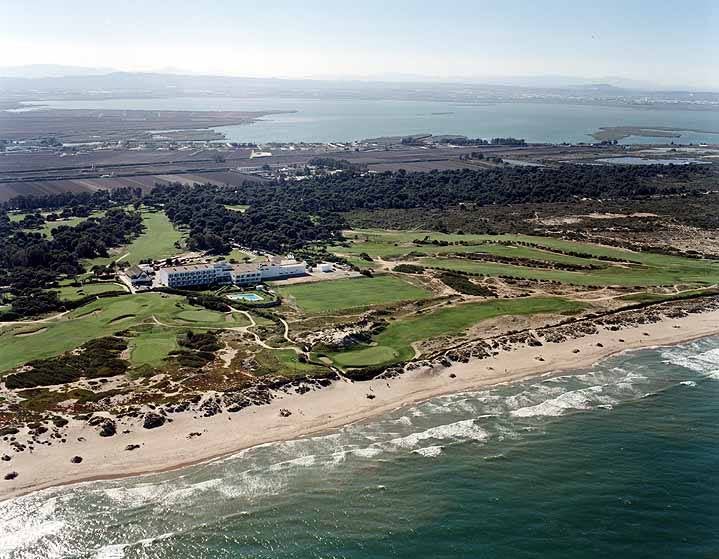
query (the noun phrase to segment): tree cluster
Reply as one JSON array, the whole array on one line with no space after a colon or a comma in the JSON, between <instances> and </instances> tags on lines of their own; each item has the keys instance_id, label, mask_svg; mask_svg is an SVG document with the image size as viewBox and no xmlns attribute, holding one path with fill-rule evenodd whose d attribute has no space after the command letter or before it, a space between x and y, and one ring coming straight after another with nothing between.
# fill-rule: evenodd
<instances>
[{"instance_id":1,"label":"tree cluster","mask_svg":"<svg viewBox=\"0 0 719 559\"><path fill-rule=\"evenodd\" d=\"M50 240L38 233L22 231L11 226L5 229L6 234L0 234L0 284L9 286L19 295L29 288L46 287L61 275L72 276L83 272L82 259L108 256L108 249L126 244L142 232L144 227L139 213L111 208L103 218L90 218L74 227L60 226L53 231L53 236ZM0 233L3 233L3 220L0 218Z\"/></svg>"},{"instance_id":2,"label":"tree cluster","mask_svg":"<svg viewBox=\"0 0 719 559\"><path fill-rule=\"evenodd\" d=\"M254 204L244 212L229 211L224 205L235 203L240 196L234 188L222 187L210 185L194 186L172 185L157 185L144 201L147 204L163 208L168 217L175 225L189 229L188 248L195 250L205 250L219 254L227 254L234 243L255 249L276 252L287 252L314 241L331 241L345 224L340 217L323 210L311 213L288 203L286 199L275 201L267 198L263 203Z\"/></svg>"},{"instance_id":3,"label":"tree cluster","mask_svg":"<svg viewBox=\"0 0 719 559\"><path fill-rule=\"evenodd\" d=\"M354 210L392 208L402 209L417 208L445 208L463 203L485 205L575 201L579 199L633 199L661 194L666 195L688 192L705 186L694 186L691 182L708 177L714 172L707 166L698 165L596 166L566 164L556 168L506 167L479 170L471 169L409 173L404 171L377 173L363 173L347 172L300 181L278 181L267 184L247 184L227 189L226 196L235 204L247 204L257 208L275 207L313 214L321 212L344 212Z\"/></svg>"},{"instance_id":4,"label":"tree cluster","mask_svg":"<svg viewBox=\"0 0 719 559\"><path fill-rule=\"evenodd\" d=\"M129 205L140 199L142 193L141 188L123 187L110 190L99 190L92 192L68 192L38 196L34 195L30 196L24 195L15 197L1 204L0 208L7 210L32 211L40 209L51 210L63 208L65 212L64 217L76 216L83 217L82 213L77 213L71 210L75 208L84 207L87 216L92 210L102 210L117 206Z\"/></svg>"}]
</instances>

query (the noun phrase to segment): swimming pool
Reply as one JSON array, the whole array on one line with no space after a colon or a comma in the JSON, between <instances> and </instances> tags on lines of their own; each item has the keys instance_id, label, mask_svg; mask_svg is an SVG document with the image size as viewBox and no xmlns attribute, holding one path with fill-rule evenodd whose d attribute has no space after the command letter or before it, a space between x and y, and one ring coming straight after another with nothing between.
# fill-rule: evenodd
<instances>
[{"instance_id":1,"label":"swimming pool","mask_svg":"<svg viewBox=\"0 0 719 559\"><path fill-rule=\"evenodd\" d=\"M263 297L255 293L232 293L227 295L227 297L233 300L242 300L246 301L255 302L262 301Z\"/></svg>"}]
</instances>

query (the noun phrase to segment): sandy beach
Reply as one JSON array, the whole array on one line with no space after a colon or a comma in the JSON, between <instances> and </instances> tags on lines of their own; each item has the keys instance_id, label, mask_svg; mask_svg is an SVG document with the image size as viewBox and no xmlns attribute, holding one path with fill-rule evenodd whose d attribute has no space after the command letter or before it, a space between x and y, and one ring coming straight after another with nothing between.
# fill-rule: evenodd
<instances>
[{"instance_id":1,"label":"sandy beach","mask_svg":"<svg viewBox=\"0 0 719 559\"><path fill-rule=\"evenodd\" d=\"M117 419L117 435L103 438L85 421L71 420L67 427L65 444L36 445L33 451L15 452L6 441L0 442L0 454L11 456L11 460L2 462L0 473L18 472L16 479L0 481L0 499L6 499L44 488L78 482L138 475L175 469L230 455L246 448L276 441L294 439L325 432L437 396L514 382L544 375L555 375L588 368L601 359L628 350L675 344L719 333L719 310L612 330L602 328L595 334L537 347L522 344L492 357L436 368L420 367L394 378L363 382L337 381L327 388L302 394L283 395L274 399L269 405L248 407L236 413L225 412L209 417L201 417L196 411L172 414L173 421L155 429L143 429L141 419ZM80 463L70 462L75 455L83 458ZM281 414L279 410L288 410L292 415ZM128 445L137 445L134 450L127 450Z\"/></svg>"}]
</instances>

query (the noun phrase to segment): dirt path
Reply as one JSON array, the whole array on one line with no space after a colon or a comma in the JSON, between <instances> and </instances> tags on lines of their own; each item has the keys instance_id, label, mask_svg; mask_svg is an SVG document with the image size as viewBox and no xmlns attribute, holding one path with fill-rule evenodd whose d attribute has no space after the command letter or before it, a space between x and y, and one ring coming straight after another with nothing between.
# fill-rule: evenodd
<instances>
[{"instance_id":1,"label":"dirt path","mask_svg":"<svg viewBox=\"0 0 719 559\"><path fill-rule=\"evenodd\" d=\"M257 324L252 315L247 311L242 310L231 307L230 306L231 312L242 314L247 317L250 322L250 326L232 328L228 328L225 330L247 333L253 337L256 344L263 348L273 350L291 350L299 354L305 353L299 348L294 346L278 347L271 346L265 343L256 333L251 331L250 329L256 327ZM278 319L282 322L284 331L283 336L289 343L294 344L294 342L289 337L289 325L283 318Z\"/></svg>"},{"instance_id":2,"label":"dirt path","mask_svg":"<svg viewBox=\"0 0 719 559\"><path fill-rule=\"evenodd\" d=\"M68 314L71 311L63 311L63 312L52 316L34 320L26 321L20 321L0 322L0 327L4 326L19 325L25 325L40 324L50 322L58 319Z\"/></svg>"}]
</instances>

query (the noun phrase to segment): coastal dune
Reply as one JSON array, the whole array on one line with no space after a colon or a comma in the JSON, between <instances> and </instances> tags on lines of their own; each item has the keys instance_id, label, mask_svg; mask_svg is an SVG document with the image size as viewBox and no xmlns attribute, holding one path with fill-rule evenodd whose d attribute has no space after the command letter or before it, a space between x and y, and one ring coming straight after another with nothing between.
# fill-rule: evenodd
<instances>
[{"instance_id":1,"label":"coastal dune","mask_svg":"<svg viewBox=\"0 0 719 559\"><path fill-rule=\"evenodd\" d=\"M394 378L360 382L342 379L323 389L301 394L277 394L270 404L248 407L236 413L223 412L210 417L202 417L191 411L172 414L172 421L153 429L142 428L142 419L126 418L117 420L117 435L99 438L97 430L85 421L71 420L67 427L65 444L37 445L32 451L14 452L6 441L0 442L0 453L11 457L10 461L2 462L2 474L12 471L19 473L15 479L0 481L0 499L5 499L52 486L160 472L213 460L260 444L295 439L326 432L438 396L520 381L539 376L557 375L588 368L598 361L620 352L648 347L670 345L719 333L719 310L674 318L667 318L655 323L630 326L613 332L601 326L597 333L541 346L518 344L493 356L444 367L421 366ZM72 459L78 456L83 459L78 463Z\"/></svg>"}]
</instances>

